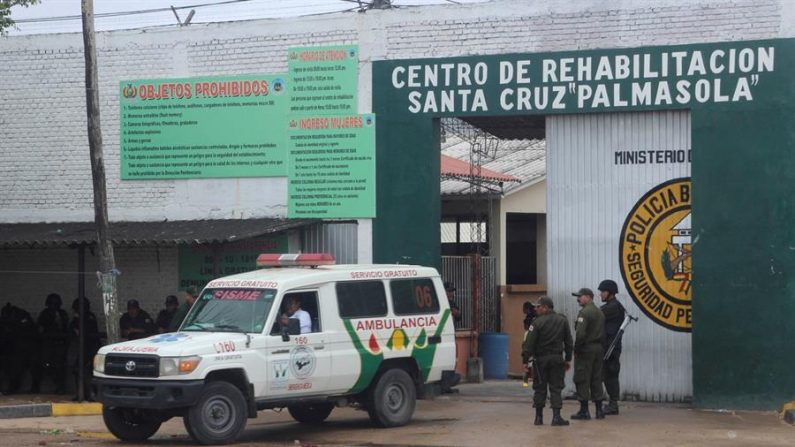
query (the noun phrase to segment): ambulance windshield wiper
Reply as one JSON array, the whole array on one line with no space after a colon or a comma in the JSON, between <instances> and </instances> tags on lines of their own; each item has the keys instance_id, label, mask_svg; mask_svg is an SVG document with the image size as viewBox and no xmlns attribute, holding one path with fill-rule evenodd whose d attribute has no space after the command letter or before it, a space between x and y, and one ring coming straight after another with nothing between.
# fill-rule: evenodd
<instances>
[{"instance_id":1,"label":"ambulance windshield wiper","mask_svg":"<svg viewBox=\"0 0 795 447\"><path fill-rule=\"evenodd\" d=\"M234 325L225 324L215 325L215 329L231 329L231 331L225 331L228 332L235 332L240 333L246 336L246 348L249 348L251 343L251 335L246 331L238 326Z\"/></svg>"}]
</instances>

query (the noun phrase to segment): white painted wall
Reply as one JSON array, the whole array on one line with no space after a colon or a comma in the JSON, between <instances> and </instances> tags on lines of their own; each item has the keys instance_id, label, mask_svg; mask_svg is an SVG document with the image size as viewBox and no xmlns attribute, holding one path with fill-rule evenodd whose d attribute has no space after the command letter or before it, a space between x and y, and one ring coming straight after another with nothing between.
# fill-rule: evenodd
<instances>
[{"instance_id":1,"label":"white painted wall","mask_svg":"<svg viewBox=\"0 0 795 447\"><path fill-rule=\"evenodd\" d=\"M187 28L170 27L98 34L98 61L102 126L109 202L110 220L146 221L153 220L229 219L286 215L286 178L265 178L121 181L119 165L119 123L118 82L125 79L252 73L284 73L287 69L287 48L293 46L355 43L357 36L355 23L347 17L303 18L300 24L274 20L206 25ZM62 34L0 38L0 77L3 81L3 92L0 96L0 126L3 130L0 146L0 222L88 221L93 219L90 166L87 147L82 42L80 34ZM369 73L369 62L364 61L362 72Z\"/></svg>"},{"instance_id":2,"label":"white painted wall","mask_svg":"<svg viewBox=\"0 0 795 447\"><path fill-rule=\"evenodd\" d=\"M254 73L278 73L287 71L286 51L289 46L358 43L360 47L359 106L362 113L371 111L371 64L373 60L563 50L788 37L795 35L795 6L789 0L718 0L695 2L688 0L645 0L560 2L555 0L499 0L485 4L449 5L284 19L167 27L100 33L97 38L102 120L111 220L148 220L284 216L286 212L286 181L282 178L135 181L119 180L119 135L117 86L120 79ZM92 196L84 108L82 40L79 34L0 37L0 79L4 80L0 100L0 222L83 221L92 219ZM359 225L360 259L366 260L372 236L368 225Z\"/></svg>"}]
</instances>

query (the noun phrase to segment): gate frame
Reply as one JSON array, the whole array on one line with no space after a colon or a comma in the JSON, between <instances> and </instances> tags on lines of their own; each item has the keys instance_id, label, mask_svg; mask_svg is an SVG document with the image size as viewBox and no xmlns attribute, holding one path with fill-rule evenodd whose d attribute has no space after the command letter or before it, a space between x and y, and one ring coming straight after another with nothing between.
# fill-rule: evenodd
<instances>
[{"instance_id":1,"label":"gate frame","mask_svg":"<svg viewBox=\"0 0 795 447\"><path fill-rule=\"evenodd\" d=\"M795 133L791 125L795 118L795 59L795 38L548 53L473 56L432 59L373 61L373 110L379 117L376 148L377 188L377 217L373 222L373 262L407 262L437 266L440 262L439 116L495 116L686 109L691 110L693 158L692 162L693 202L693 227L700 249L694 257L693 306L693 358L694 404L706 408L772 409L790 398L795 382L788 356L789 340L795 338L795 326L787 316L795 314L795 286L795 257L790 249L795 232L789 228L795 219L795 201L790 193L795 187ZM773 46L776 51L775 71L764 74L763 81L755 85L753 102L729 103L699 103L694 101L685 106L660 105L599 109L476 113L457 111L450 113L410 114L406 92L392 86L392 70L399 66L445 63L487 63L496 74L499 62L548 57L555 58L667 52L679 50L700 51L729 50L756 46ZM765 297L765 313L760 309L748 312L747 297ZM482 87L487 97L496 99L502 86L489 84ZM748 163L748 147L754 148L753 163ZM768 327L777 327L778 335L771 339ZM737 73L716 78L736 81ZM735 356L724 356L725 351L735 352ZM748 326L748 317L757 323ZM423 87L421 91L441 90Z\"/></svg>"}]
</instances>

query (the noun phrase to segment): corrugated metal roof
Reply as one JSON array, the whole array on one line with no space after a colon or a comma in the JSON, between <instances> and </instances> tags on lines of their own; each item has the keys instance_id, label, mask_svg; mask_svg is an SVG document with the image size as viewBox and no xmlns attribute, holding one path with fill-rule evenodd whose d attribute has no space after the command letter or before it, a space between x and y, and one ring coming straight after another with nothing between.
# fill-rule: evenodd
<instances>
[{"instance_id":1,"label":"corrugated metal roof","mask_svg":"<svg viewBox=\"0 0 795 447\"><path fill-rule=\"evenodd\" d=\"M316 223L320 220L308 219L259 218L255 219L142 222L111 222L110 234L114 245L163 245L196 244L230 242L282 231ZM0 247L63 246L78 244L93 244L96 240L95 222L68 222L66 223L24 223L0 224Z\"/></svg>"},{"instance_id":2,"label":"corrugated metal roof","mask_svg":"<svg viewBox=\"0 0 795 447\"><path fill-rule=\"evenodd\" d=\"M492 171L516 178L518 182L503 183L503 192L507 194L528 184L537 182L546 176L546 140L503 140L499 143L494 157L482 160L482 167ZM468 163L470 158L470 144L461 138L448 134L446 141L442 143L441 151L442 155L464 161ZM441 184L441 195L450 195L465 194L469 192L470 184L466 181L451 179L442 179Z\"/></svg>"},{"instance_id":3,"label":"corrugated metal roof","mask_svg":"<svg viewBox=\"0 0 795 447\"><path fill-rule=\"evenodd\" d=\"M441 154L441 176L444 178L462 178L471 177L473 165L468 162ZM508 182L515 182L519 180L512 176L497 172L481 166L480 173L476 176L487 181Z\"/></svg>"}]
</instances>

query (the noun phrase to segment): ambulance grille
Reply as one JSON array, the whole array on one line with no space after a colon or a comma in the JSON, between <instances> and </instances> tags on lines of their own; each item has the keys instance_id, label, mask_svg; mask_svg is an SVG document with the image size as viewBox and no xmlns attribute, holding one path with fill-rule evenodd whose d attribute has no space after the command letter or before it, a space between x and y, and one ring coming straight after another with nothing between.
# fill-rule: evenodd
<instances>
[{"instance_id":1,"label":"ambulance grille","mask_svg":"<svg viewBox=\"0 0 795 447\"><path fill-rule=\"evenodd\" d=\"M155 356L121 355L108 355L105 360L105 374L112 376L143 377L159 377L159 358Z\"/></svg>"}]
</instances>

